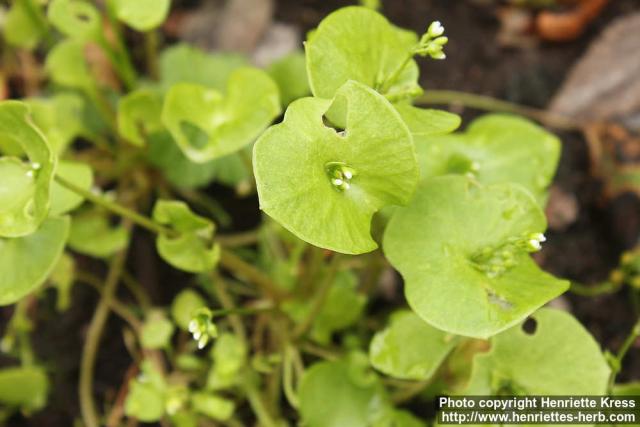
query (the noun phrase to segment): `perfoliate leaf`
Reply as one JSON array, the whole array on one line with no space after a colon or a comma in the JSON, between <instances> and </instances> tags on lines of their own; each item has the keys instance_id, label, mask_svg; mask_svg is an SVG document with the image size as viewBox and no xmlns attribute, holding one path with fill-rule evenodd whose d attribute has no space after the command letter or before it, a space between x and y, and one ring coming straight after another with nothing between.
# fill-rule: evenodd
<instances>
[{"instance_id":1,"label":"perfoliate leaf","mask_svg":"<svg viewBox=\"0 0 640 427\"><path fill-rule=\"evenodd\" d=\"M76 94L72 93L57 94L50 98L35 98L25 99L25 102L29 105L33 122L45 136L54 152L60 155L75 138L81 135L86 131L83 122L83 115L85 106L83 98Z\"/></svg>"},{"instance_id":2,"label":"perfoliate leaf","mask_svg":"<svg viewBox=\"0 0 640 427\"><path fill-rule=\"evenodd\" d=\"M149 423L159 421L165 413L165 407L167 391L167 385L160 372L147 360L142 363L142 372L140 376L132 380L129 384L129 391L125 403L125 414L130 417L134 417L140 421Z\"/></svg>"},{"instance_id":3,"label":"perfoliate leaf","mask_svg":"<svg viewBox=\"0 0 640 427\"><path fill-rule=\"evenodd\" d=\"M531 333L525 332L521 326L514 327L492 338L490 352L477 355L474 359L472 375L468 388L463 393L468 395L606 395L610 369L598 344L576 319L566 312L552 309L542 309L531 316L535 321L535 331Z\"/></svg>"},{"instance_id":4,"label":"perfoliate leaf","mask_svg":"<svg viewBox=\"0 0 640 427\"><path fill-rule=\"evenodd\" d=\"M124 248L127 244L130 235L122 225L112 225L108 214L102 210L97 208L83 210L74 215L72 221L68 244L75 251L80 253L98 258L107 258Z\"/></svg>"},{"instance_id":5,"label":"perfoliate leaf","mask_svg":"<svg viewBox=\"0 0 640 427\"><path fill-rule=\"evenodd\" d=\"M112 3L114 4L117 18L136 30L144 32L155 28L164 22L168 14L171 2L168 0L116 0Z\"/></svg>"},{"instance_id":6,"label":"perfoliate leaf","mask_svg":"<svg viewBox=\"0 0 640 427\"><path fill-rule=\"evenodd\" d=\"M284 57L271 64L267 70L279 87L281 104L285 107L293 101L306 96L310 94L310 89L308 81L305 56L303 52L295 52Z\"/></svg>"},{"instance_id":7,"label":"perfoliate leaf","mask_svg":"<svg viewBox=\"0 0 640 427\"><path fill-rule=\"evenodd\" d=\"M69 231L69 221L68 217L60 218L51 217L45 220L35 232L27 236L14 238L0 238L0 290L0 305L6 305L14 303L41 286L56 265L63 251Z\"/></svg>"},{"instance_id":8,"label":"perfoliate leaf","mask_svg":"<svg viewBox=\"0 0 640 427\"><path fill-rule=\"evenodd\" d=\"M466 132L435 137L419 138L415 135L417 153L423 178L449 174L471 174L480 182L490 184L511 182L520 184L527 188L542 205L546 197L546 190L555 173L560 154L560 142L556 137L528 120L514 116L493 114L477 119L469 125Z\"/></svg>"},{"instance_id":9,"label":"perfoliate leaf","mask_svg":"<svg viewBox=\"0 0 640 427\"><path fill-rule=\"evenodd\" d=\"M356 80L388 96L401 98L414 96L422 92L417 83L419 72L417 65L412 58L411 50L417 42L417 37L414 33L400 29L392 25L380 14L364 7L345 7L334 12L324 19L306 43L307 67L311 89L315 96L330 99L343 84L350 80ZM398 72L397 79L391 79Z\"/></svg>"},{"instance_id":10,"label":"perfoliate leaf","mask_svg":"<svg viewBox=\"0 0 640 427\"><path fill-rule=\"evenodd\" d=\"M153 219L160 223L167 226L175 232L175 236L159 235L156 241L157 250L164 260L176 268L191 272L203 272L211 270L216 264L220 255L220 247L213 242L215 227L213 223L207 219L193 213L185 203L178 201L158 200L153 211Z\"/></svg>"},{"instance_id":11,"label":"perfoliate leaf","mask_svg":"<svg viewBox=\"0 0 640 427\"><path fill-rule=\"evenodd\" d=\"M83 41L74 39L66 39L59 43L51 50L47 56L45 64L45 68L52 81L59 85L72 88L85 89L90 88L94 83L84 54L85 44Z\"/></svg>"},{"instance_id":12,"label":"perfoliate leaf","mask_svg":"<svg viewBox=\"0 0 640 427\"><path fill-rule=\"evenodd\" d=\"M315 98L306 98L296 101L289 106L283 123L272 127L264 133L254 147L254 169L261 208L282 225L300 238L315 245L340 252L354 254L372 251L378 246L369 233L372 215L384 206L407 203L413 195L418 178L418 174L411 134L392 105L383 97L371 89L351 80L337 92L334 101ZM323 117L328 110L337 105L339 110L346 110L346 129L342 133L324 124Z\"/></svg>"},{"instance_id":13,"label":"perfoliate leaf","mask_svg":"<svg viewBox=\"0 0 640 427\"><path fill-rule=\"evenodd\" d=\"M383 330L378 332L371 341L369 353L372 365L381 372L397 378L411 380L426 380L434 374L445 358L457 343L455 337L433 327L409 310L401 310L392 314L389 325Z\"/></svg>"},{"instance_id":14,"label":"perfoliate leaf","mask_svg":"<svg viewBox=\"0 0 640 427\"><path fill-rule=\"evenodd\" d=\"M405 281L405 294L412 309L422 318L435 327L455 334L480 338L487 338L521 321L535 310L567 289L569 284L541 271L527 253L538 249L546 223L544 216L533 197L521 186L513 184L498 184L485 187L465 177L453 175L426 180L422 183L410 205L397 211L389 222L384 237L384 251L390 261L401 273Z\"/></svg>"},{"instance_id":15,"label":"perfoliate leaf","mask_svg":"<svg viewBox=\"0 0 640 427\"><path fill-rule=\"evenodd\" d=\"M34 411L43 408L46 404L49 387L49 382L44 369L36 366L27 366L25 367L17 367L7 368L0 370L0 401L3 405L22 409L26 411Z\"/></svg>"},{"instance_id":16,"label":"perfoliate leaf","mask_svg":"<svg viewBox=\"0 0 640 427\"><path fill-rule=\"evenodd\" d=\"M178 294L174 299L171 306L171 315L178 327L184 330L188 330L189 324L195 312L200 308L206 307L207 305L204 299L195 291L191 289L185 289Z\"/></svg>"},{"instance_id":17,"label":"perfoliate leaf","mask_svg":"<svg viewBox=\"0 0 640 427\"><path fill-rule=\"evenodd\" d=\"M452 132L460 126L461 120L459 116L445 111L433 109L424 109L405 104L397 104L395 107L412 134L417 145L422 143L423 139L431 136L445 134Z\"/></svg>"},{"instance_id":18,"label":"perfoliate leaf","mask_svg":"<svg viewBox=\"0 0 640 427\"><path fill-rule=\"evenodd\" d=\"M4 141L20 149L28 157L29 163L17 157L0 157L0 237L18 237L33 233L48 214L50 202L49 197L50 186L55 172L56 158L48 143L36 127L32 125L27 105L18 101L5 101L0 104L0 147L5 146Z\"/></svg>"},{"instance_id":19,"label":"perfoliate leaf","mask_svg":"<svg viewBox=\"0 0 640 427\"><path fill-rule=\"evenodd\" d=\"M61 32L69 37L84 40L91 40L95 39L101 35L102 23L100 14L96 8L91 3L81 0L52 0L48 8L48 17L51 23Z\"/></svg>"},{"instance_id":20,"label":"perfoliate leaf","mask_svg":"<svg viewBox=\"0 0 640 427\"><path fill-rule=\"evenodd\" d=\"M61 161L58 165L57 174L66 180L85 190L89 190L93 184L93 172L87 164L79 162L65 161ZM81 205L85 198L66 188L54 181L51 187L51 202L50 215L61 215L75 209Z\"/></svg>"},{"instance_id":21,"label":"perfoliate leaf","mask_svg":"<svg viewBox=\"0 0 640 427\"><path fill-rule=\"evenodd\" d=\"M161 121L162 101L161 96L153 90L145 89L141 89L130 93L123 97L119 100L117 117L118 131L122 137L132 144L141 147L145 145L150 134L157 132L164 128Z\"/></svg>"},{"instance_id":22,"label":"perfoliate leaf","mask_svg":"<svg viewBox=\"0 0 640 427\"><path fill-rule=\"evenodd\" d=\"M167 347L169 344L175 328L172 322L166 318L162 312L152 311L145 321L141 330L140 341L143 348L150 349L161 349Z\"/></svg>"},{"instance_id":23,"label":"perfoliate leaf","mask_svg":"<svg viewBox=\"0 0 640 427\"><path fill-rule=\"evenodd\" d=\"M179 44L168 48L162 52L160 60L160 74L162 89L168 90L174 85L180 83L190 83L200 85L223 92L232 72L248 64L247 59L241 55L224 53L210 54L186 44Z\"/></svg>"},{"instance_id":24,"label":"perfoliate leaf","mask_svg":"<svg viewBox=\"0 0 640 427\"><path fill-rule=\"evenodd\" d=\"M12 3L11 8L4 18L4 24L3 33L4 37L9 44L31 50L35 48L47 31L46 22L42 9L34 0L17 0Z\"/></svg>"},{"instance_id":25,"label":"perfoliate leaf","mask_svg":"<svg viewBox=\"0 0 640 427\"><path fill-rule=\"evenodd\" d=\"M209 89L203 86L186 83L180 83L173 86L166 95L162 113L162 121L170 132L178 145L190 160L201 163L233 153L252 142L272 121L280 112L277 86L265 72L250 68L242 68L232 73L229 79L225 95L214 89Z\"/></svg>"}]
</instances>

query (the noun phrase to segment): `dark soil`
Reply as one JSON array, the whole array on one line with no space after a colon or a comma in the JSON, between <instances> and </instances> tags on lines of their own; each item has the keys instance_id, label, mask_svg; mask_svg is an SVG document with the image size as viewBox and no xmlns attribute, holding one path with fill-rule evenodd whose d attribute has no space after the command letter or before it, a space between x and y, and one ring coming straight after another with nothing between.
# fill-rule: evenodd
<instances>
[{"instance_id":1,"label":"dark soil","mask_svg":"<svg viewBox=\"0 0 640 427\"><path fill-rule=\"evenodd\" d=\"M561 44L541 44L521 49L499 47L495 39L499 26L494 6L480 6L491 2L453 0L386 0L383 12L396 24L422 33L426 24L437 19L445 25L450 40L445 62L423 61L423 88L452 89L489 95L536 107L545 107L573 64L602 29L618 17L640 9L637 0L613 0L603 14L592 24L588 33L577 41ZM564 148L555 184L578 198L579 217L566 231L549 233L549 238L539 259L545 269L559 276L592 285L606 278L617 262L620 252L633 246L639 234L640 203L634 196L626 195L614 200L605 200L601 191L602 185L589 174L589 156L584 138L578 133L560 133ZM97 295L91 288L78 285L73 290L73 308L62 314L56 313L53 292L38 303L34 343L38 359L48 361L54 384L48 409L28 419L16 416L8 422L8 426L68 427L79 413L77 398L78 365L85 332L97 301ZM567 294L565 299L574 315L590 330L603 347L612 351L617 350L629 331L634 320L633 306L625 290L609 296L585 298ZM163 263L156 258L149 235L141 233L136 236L132 268L141 274L155 304L167 304L188 278L163 267ZM106 329L97 363L96 392L101 397L113 397L120 386L131 361L122 339L122 323L112 316ZM330 11L355 2L332 0L278 0L275 19L299 25L304 32L312 28ZM255 199L238 200L230 196L221 201L226 208L239 213L240 221L233 227L239 229L249 228L256 220L257 204ZM625 380L640 380L640 348L636 345L628 354L621 378ZM1 323L5 324L11 312L4 308L0 313ZM478 112L463 111L465 120L474 117ZM188 6L195 6L198 2L189 0ZM10 360L0 359L0 363L9 364Z\"/></svg>"}]
</instances>

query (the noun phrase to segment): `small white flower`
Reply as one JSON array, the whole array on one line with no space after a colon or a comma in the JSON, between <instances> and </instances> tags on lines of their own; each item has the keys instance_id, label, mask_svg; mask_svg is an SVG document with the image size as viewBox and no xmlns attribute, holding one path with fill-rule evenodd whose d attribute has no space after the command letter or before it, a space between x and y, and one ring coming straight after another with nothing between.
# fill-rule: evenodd
<instances>
[{"instance_id":1,"label":"small white flower","mask_svg":"<svg viewBox=\"0 0 640 427\"><path fill-rule=\"evenodd\" d=\"M431 23L428 29L428 34L433 38L439 37L439 36L443 35L445 30L440 21L433 21L435 22Z\"/></svg>"}]
</instances>

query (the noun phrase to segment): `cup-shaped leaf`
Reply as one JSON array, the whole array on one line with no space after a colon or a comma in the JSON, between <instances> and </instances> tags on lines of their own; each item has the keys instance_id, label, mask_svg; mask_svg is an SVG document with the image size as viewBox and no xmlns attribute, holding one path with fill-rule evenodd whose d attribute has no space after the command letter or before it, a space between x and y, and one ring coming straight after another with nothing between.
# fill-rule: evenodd
<instances>
[{"instance_id":1,"label":"cup-shaped leaf","mask_svg":"<svg viewBox=\"0 0 640 427\"><path fill-rule=\"evenodd\" d=\"M136 30L141 31L148 31L157 27L164 22L168 14L170 5L170 0L115 0L113 3L115 7L116 14L119 20L120 20Z\"/></svg>"},{"instance_id":2,"label":"cup-shaped leaf","mask_svg":"<svg viewBox=\"0 0 640 427\"><path fill-rule=\"evenodd\" d=\"M27 411L35 411L41 409L46 405L49 386L49 382L45 370L37 366L27 366L23 367L13 367L0 370L0 402L5 406L21 409Z\"/></svg>"},{"instance_id":3,"label":"cup-shaped leaf","mask_svg":"<svg viewBox=\"0 0 640 427\"><path fill-rule=\"evenodd\" d=\"M28 159L28 163L17 157L0 157L0 236L7 237L18 237L33 233L48 214L50 203L49 193L56 166L56 158L48 143L38 129L33 126L29 114L29 109L24 103L16 101L6 101L0 104L0 147L6 145L1 141L8 141L8 145L19 147Z\"/></svg>"},{"instance_id":4,"label":"cup-shaped leaf","mask_svg":"<svg viewBox=\"0 0 640 427\"><path fill-rule=\"evenodd\" d=\"M419 72L417 65L412 58L411 50L418 41L415 33L397 28L388 22L386 18L374 11L363 7L346 7L334 12L325 18L309 38L305 45L310 87L315 96L332 99L338 89L349 80L356 80L387 95L392 96L400 94L415 95L420 93L420 88L417 83Z\"/></svg>"},{"instance_id":5,"label":"cup-shaped leaf","mask_svg":"<svg viewBox=\"0 0 640 427\"><path fill-rule=\"evenodd\" d=\"M13 304L42 285L56 265L62 254L69 231L69 218L56 218L50 217L44 221L34 233L27 236L14 238L0 238L0 289L0 305Z\"/></svg>"},{"instance_id":6,"label":"cup-shaped leaf","mask_svg":"<svg viewBox=\"0 0 640 427\"><path fill-rule=\"evenodd\" d=\"M83 121L83 116L85 108L85 104L83 98L77 94L73 93L61 93L49 98L34 98L26 99L25 102L29 105L33 122L44 134L52 149L59 155L64 152L70 143L77 137L86 133L86 131Z\"/></svg>"},{"instance_id":7,"label":"cup-shaped leaf","mask_svg":"<svg viewBox=\"0 0 640 427\"><path fill-rule=\"evenodd\" d=\"M76 252L98 258L107 258L126 247L130 235L122 225L112 225L108 213L101 209L96 208L81 210L73 216L68 245Z\"/></svg>"},{"instance_id":8,"label":"cup-shaped leaf","mask_svg":"<svg viewBox=\"0 0 640 427\"><path fill-rule=\"evenodd\" d=\"M557 279L541 270L529 256L529 252L538 248L546 225L545 217L530 193L517 184L499 184L483 186L466 177L452 175L423 181L410 205L397 210L388 224L384 237L384 251L389 260L401 273L405 281L405 294L412 309L422 318L435 327L458 335L487 338L521 321L535 310L567 289L569 282Z\"/></svg>"},{"instance_id":9,"label":"cup-shaped leaf","mask_svg":"<svg viewBox=\"0 0 640 427\"><path fill-rule=\"evenodd\" d=\"M449 174L471 174L479 181L486 184L513 182L526 187L542 205L546 197L546 190L555 173L560 154L560 142L555 136L528 120L514 116L498 114L491 114L477 119L470 124L465 132L421 139L414 134L417 153L423 178Z\"/></svg>"},{"instance_id":10,"label":"cup-shaped leaf","mask_svg":"<svg viewBox=\"0 0 640 427\"><path fill-rule=\"evenodd\" d=\"M383 96L358 82L349 81L337 93L334 101L315 98L304 98L291 104L286 113L284 121L265 132L254 147L254 169L261 208L286 228L303 240L318 246L345 253L354 254L372 251L378 246L369 233L372 215L384 206L406 204L412 198L418 179L418 173L412 138L407 128L394 108ZM341 132L324 124L323 117L334 104L346 112L346 128Z\"/></svg>"},{"instance_id":11,"label":"cup-shaped leaf","mask_svg":"<svg viewBox=\"0 0 640 427\"><path fill-rule=\"evenodd\" d=\"M386 328L376 334L372 340L369 351L370 359L373 366L380 371L397 378L411 380L426 380L434 374L445 358L456 345L458 341L455 337L430 325L409 310L401 310L392 314L389 324Z\"/></svg>"},{"instance_id":12,"label":"cup-shaped leaf","mask_svg":"<svg viewBox=\"0 0 640 427\"><path fill-rule=\"evenodd\" d=\"M161 349L167 347L169 344L175 328L172 322L160 311L151 311L143 325L140 334L140 341L143 348L150 349Z\"/></svg>"},{"instance_id":13,"label":"cup-shaped leaf","mask_svg":"<svg viewBox=\"0 0 640 427\"><path fill-rule=\"evenodd\" d=\"M47 31L46 21L41 7L31 0L17 0L12 3L11 8L4 18L3 36L9 44L29 49L34 49L40 41Z\"/></svg>"},{"instance_id":14,"label":"cup-shaped leaf","mask_svg":"<svg viewBox=\"0 0 640 427\"><path fill-rule=\"evenodd\" d=\"M203 272L211 270L217 263L220 256L220 247L213 242L215 227L211 221L192 212L186 204L179 201L159 200L154 207L153 214L154 220L170 228L176 235L159 235L156 242L158 251L164 260L176 268L191 272Z\"/></svg>"},{"instance_id":15,"label":"cup-shaped leaf","mask_svg":"<svg viewBox=\"0 0 640 427\"><path fill-rule=\"evenodd\" d=\"M464 394L471 395L602 395L607 393L607 385L610 373L610 368L598 344L579 322L568 313L558 310L544 308L532 315L534 330L525 331L522 326L517 326L491 338L491 351L475 356L473 364L472 377Z\"/></svg>"},{"instance_id":16,"label":"cup-shaped leaf","mask_svg":"<svg viewBox=\"0 0 640 427\"><path fill-rule=\"evenodd\" d=\"M250 68L243 68L236 71L230 76L227 86L226 94L198 85L183 83L174 85L166 95L162 113L163 122L187 157L193 161L202 163L237 151L254 140L273 120L280 112L278 89L272 79L263 71Z\"/></svg>"},{"instance_id":17,"label":"cup-shaped leaf","mask_svg":"<svg viewBox=\"0 0 640 427\"><path fill-rule=\"evenodd\" d=\"M87 164L79 162L65 161L60 161L56 174L68 181L85 190L89 190L93 184L93 172ZM50 215L61 215L77 208L82 204L84 198L76 193L66 188L54 181L51 187L51 200Z\"/></svg>"},{"instance_id":18,"label":"cup-shaped leaf","mask_svg":"<svg viewBox=\"0 0 640 427\"><path fill-rule=\"evenodd\" d=\"M162 98L157 92L147 89L141 89L130 93L120 99L118 106L117 121L119 134L132 144L141 147L145 145L148 136L152 133L159 131L163 129L161 118L162 106Z\"/></svg>"},{"instance_id":19,"label":"cup-shaped leaf","mask_svg":"<svg viewBox=\"0 0 640 427\"><path fill-rule=\"evenodd\" d=\"M101 35L102 24L100 14L94 5L86 1L80 0L52 0L48 8L48 17L51 23L62 33L70 37L85 40L91 40L95 39Z\"/></svg>"},{"instance_id":20,"label":"cup-shaped leaf","mask_svg":"<svg viewBox=\"0 0 640 427\"><path fill-rule=\"evenodd\" d=\"M80 89L87 89L93 86L93 81L88 64L85 57L85 42L73 39L67 39L59 43L51 50L47 56L45 64L45 68L52 81L62 86Z\"/></svg>"}]
</instances>

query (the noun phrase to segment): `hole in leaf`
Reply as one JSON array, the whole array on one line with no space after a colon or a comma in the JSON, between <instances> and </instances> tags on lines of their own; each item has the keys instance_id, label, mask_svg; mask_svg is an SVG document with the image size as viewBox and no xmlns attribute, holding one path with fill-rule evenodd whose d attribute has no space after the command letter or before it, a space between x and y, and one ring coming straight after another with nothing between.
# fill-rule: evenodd
<instances>
[{"instance_id":1,"label":"hole in leaf","mask_svg":"<svg viewBox=\"0 0 640 427\"><path fill-rule=\"evenodd\" d=\"M91 16L84 12L77 12L75 15L77 20L78 20L84 23L87 23L91 21Z\"/></svg>"},{"instance_id":2,"label":"hole in leaf","mask_svg":"<svg viewBox=\"0 0 640 427\"><path fill-rule=\"evenodd\" d=\"M340 136L344 137L346 134L346 130L332 122L326 115L323 115L322 119L325 126L332 129Z\"/></svg>"},{"instance_id":3,"label":"hole in leaf","mask_svg":"<svg viewBox=\"0 0 640 427\"><path fill-rule=\"evenodd\" d=\"M537 322L534 318L530 317L531 318L526 319L522 326L522 330L527 334L530 335L534 335L537 329Z\"/></svg>"},{"instance_id":4,"label":"hole in leaf","mask_svg":"<svg viewBox=\"0 0 640 427\"><path fill-rule=\"evenodd\" d=\"M181 131L191 146L197 149L205 148L209 141L209 137L207 133L202 129L196 125L190 122L182 121L180 124Z\"/></svg>"}]
</instances>

